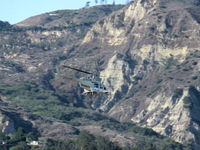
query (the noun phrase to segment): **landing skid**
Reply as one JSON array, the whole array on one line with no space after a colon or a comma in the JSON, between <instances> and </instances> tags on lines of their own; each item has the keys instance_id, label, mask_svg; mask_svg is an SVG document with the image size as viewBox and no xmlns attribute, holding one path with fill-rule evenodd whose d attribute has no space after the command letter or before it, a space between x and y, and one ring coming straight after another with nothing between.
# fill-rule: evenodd
<instances>
[{"instance_id":1,"label":"landing skid","mask_svg":"<svg viewBox=\"0 0 200 150\"><path fill-rule=\"evenodd\" d=\"M83 92L82 95L96 95L98 93L96 92Z\"/></svg>"}]
</instances>

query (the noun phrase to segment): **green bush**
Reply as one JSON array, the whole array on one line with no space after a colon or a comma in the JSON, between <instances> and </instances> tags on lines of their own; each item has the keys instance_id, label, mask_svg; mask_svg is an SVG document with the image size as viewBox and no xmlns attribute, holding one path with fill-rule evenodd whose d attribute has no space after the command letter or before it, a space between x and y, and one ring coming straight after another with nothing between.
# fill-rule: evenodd
<instances>
[{"instance_id":1,"label":"green bush","mask_svg":"<svg viewBox=\"0 0 200 150\"><path fill-rule=\"evenodd\" d=\"M168 57L170 58L162 59L162 64L164 65L165 69L168 69L172 67L173 66L174 66L178 65L178 61L172 57Z\"/></svg>"},{"instance_id":2,"label":"green bush","mask_svg":"<svg viewBox=\"0 0 200 150\"><path fill-rule=\"evenodd\" d=\"M178 98L180 98L183 94L183 89L181 88L177 88L177 90L176 88L172 97L173 105L175 103Z\"/></svg>"},{"instance_id":3,"label":"green bush","mask_svg":"<svg viewBox=\"0 0 200 150\"><path fill-rule=\"evenodd\" d=\"M193 63L192 61L192 65L197 65L198 63L194 61Z\"/></svg>"},{"instance_id":4,"label":"green bush","mask_svg":"<svg viewBox=\"0 0 200 150\"><path fill-rule=\"evenodd\" d=\"M164 80L163 79L159 79L155 82L159 84L160 83Z\"/></svg>"},{"instance_id":5,"label":"green bush","mask_svg":"<svg viewBox=\"0 0 200 150\"><path fill-rule=\"evenodd\" d=\"M187 96L185 98L184 96L183 103L184 103L184 107L189 108L192 106L192 101L191 97Z\"/></svg>"},{"instance_id":6,"label":"green bush","mask_svg":"<svg viewBox=\"0 0 200 150\"><path fill-rule=\"evenodd\" d=\"M26 142L20 142L15 146L11 147L9 150L27 150L31 148L27 145L27 143Z\"/></svg>"},{"instance_id":7,"label":"green bush","mask_svg":"<svg viewBox=\"0 0 200 150\"><path fill-rule=\"evenodd\" d=\"M198 79L198 76L192 76L193 81L194 80Z\"/></svg>"}]
</instances>

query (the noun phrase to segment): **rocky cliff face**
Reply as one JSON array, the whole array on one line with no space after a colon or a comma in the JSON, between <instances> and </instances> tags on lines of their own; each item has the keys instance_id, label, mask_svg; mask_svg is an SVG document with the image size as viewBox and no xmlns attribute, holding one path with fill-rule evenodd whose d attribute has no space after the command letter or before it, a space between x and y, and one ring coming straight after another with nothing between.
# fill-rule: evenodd
<instances>
[{"instance_id":1,"label":"rocky cliff face","mask_svg":"<svg viewBox=\"0 0 200 150\"><path fill-rule=\"evenodd\" d=\"M198 0L137 0L124 7L118 7L112 8L111 6L97 10L101 12L107 11L104 15L94 14L96 9L84 17L80 15L88 9L77 11L56 12L34 17L18 24L14 27L9 27L11 30L4 29L1 33L1 58L0 75L4 82L15 84L23 80L35 80L46 88L53 90L65 97L63 100L71 105L85 106L93 109L102 111L106 113L110 116L121 121L126 121L131 120L141 126L151 128L160 133L170 137L179 142L186 144L192 144L198 150L200 143L200 121L198 116L200 109L200 89L199 85L200 81L199 75L200 71L200 45L199 41L200 33L200 8ZM61 76L73 76L80 77L84 75L61 68L63 64L69 64L86 70L97 71L102 78L102 81L111 89L111 94L107 96L106 95L86 96L81 95L81 89L73 83L64 81ZM54 77L58 74L61 78ZM85 19L91 18L90 22ZM66 13L70 14L66 17Z\"/></svg>"},{"instance_id":2,"label":"rocky cliff face","mask_svg":"<svg viewBox=\"0 0 200 150\"><path fill-rule=\"evenodd\" d=\"M82 42L82 48L96 42L96 47L101 47L101 52L108 57L102 66L104 66L101 72L105 84L112 89L112 94L106 98L95 99L93 107L97 108L108 113L109 115L122 121L130 119L142 126L151 128L160 133L171 137L177 141L183 143L191 143L195 142L198 150L199 144L199 128L200 126L198 117L200 96L199 98L199 59L200 55L199 46L199 33L200 29L199 18L197 14L199 7L197 1L186 1L138 0L108 17L97 22L87 33Z\"/></svg>"}]
</instances>

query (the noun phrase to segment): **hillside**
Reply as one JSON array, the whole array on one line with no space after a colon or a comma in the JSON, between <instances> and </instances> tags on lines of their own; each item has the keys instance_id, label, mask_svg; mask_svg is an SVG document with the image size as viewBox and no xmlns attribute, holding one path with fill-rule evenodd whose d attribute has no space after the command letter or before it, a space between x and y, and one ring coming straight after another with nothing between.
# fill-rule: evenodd
<instances>
[{"instance_id":1,"label":"hillside","mask_svg":"<svg viewBox=\"0 0 200 150\"><path fill-rule=\"evenodd\" d=\"M70 138L76 137L80 130L87 130L94 134L106 136L124 146L128 144L139 145L144 138L156 145L156 149L162 149L158 143L166 142L158 137L150 137L156 133L150 130L150 135L142 134L147 128L142 129L137 126L149 128L182 144L192 146L194 150L199 150L200 122L199 118L200 106L200 80L199 76L200 70L200 48L199 41L200 21L199 10L200 4L198 0L137 0L125 6L100 6L77 10L65 10L52 12L32 17L13 26L6 23L1 22L0 41L0 79L2 83L1 88L2 110L7 112L14 111L25 120L29 121L41 136L46 138L53 137L63 139L66 135ZM68 64L103 76L102 80L112 91L110 95L82 95L82 90L76 83L64 80L63 78L72 76L81 77L86 75L62 68L62 64ZM127 133L132 128L138 128L143 131L136 134ZM122 122L133 121L128 127ZM181 149L180 145L172 143ZM44 129L48 125L50 130ZM66 134L62 134L63 127Z\"/></svg>"},{"instance_id":2,"label":"hillside","mask_svg":"<svg viewBox=\"0 0 200 150\"><path fill-rule=\"evenodd\" d=\"M199 107L199 38L199 18L196 12L199 10L199 5L194 1L152 1L136 1L123 9L101 21L97 22L85 37L80 47L80 51L93 46L100 47L101 55L97 50L92 52L99 54L102 64L100 69L103 76L108 76L103 79L105 84L112 88L112 97L106 98L99 97L93 102L92 106L105 112L121 121L125 121L130 119L134 122L144 127L149 127L162 134L171 137L177 141L183 143L192 143L195 141L197 148L199 141L199 121L198 117ZM116 81L108 77L117 77ZM80 57L82 53L77 54Z\"/></svg>"}]
</instances>

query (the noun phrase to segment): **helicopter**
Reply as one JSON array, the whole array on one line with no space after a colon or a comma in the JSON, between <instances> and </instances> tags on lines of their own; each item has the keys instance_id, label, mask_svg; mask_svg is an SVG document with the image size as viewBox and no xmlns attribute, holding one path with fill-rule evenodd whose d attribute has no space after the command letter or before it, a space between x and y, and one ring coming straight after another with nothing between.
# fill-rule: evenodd
<instances>
[{"instance_id":1,"label":"helicopter","mask_svg":"<svg viewBox=\"0 0 200 150\"><path fill-rule=\"evenodd\" d=\"M94 74L90 72L79 69L66 65L62 65L63 67L74 70L80 72L91 75L93 76L88 78L84 77L79 78L65 77L65 79L66 79L75 81L79 83L80 87L84 89L83 95L92 94L106 94L110 93L110 92L106 86L100 81L96 79L95 78Z\"/></svg>"}]
</instances>

